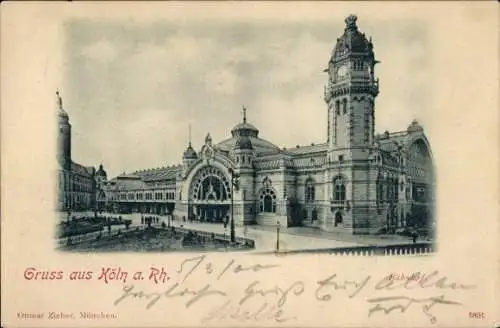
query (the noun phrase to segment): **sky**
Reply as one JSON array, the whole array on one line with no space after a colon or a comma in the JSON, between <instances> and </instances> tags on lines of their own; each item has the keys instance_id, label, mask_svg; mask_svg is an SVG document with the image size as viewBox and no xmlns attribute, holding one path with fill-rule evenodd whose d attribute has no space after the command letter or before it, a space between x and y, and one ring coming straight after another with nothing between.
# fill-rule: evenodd
<instances>
[{"instance_id":1,"label":"sky","mask_svg":"<svg viewBox=\"0 0 500 328\"><path fill-rule=\"evenodd\" d=\"M260 21L256 19L236 22L205 20L175 22L166 20L152 22L112 21L79 19L70 21L65 26L63 85L60 89L65 110L69 113L72 126L72 156L74 161L89 166L98 166L101 162L111 177L124 172L179 164L187 144L191 124L193 148L199 150L207 133L211 133L214 144L230 137L230 129L242 120L242 106L246 106L248 121L260 130L259 136L282 148L325 142L327 129L327 108L322 94L327 80L326 68L337 38L343 33L345 24L342 19L314 22ZM376 75L380 80L380 93L375 102L376 132L405 130L413 119L421 120L420 113L429 106L430 95L427 32L424 25L392 19L382 21L359 17L357 23L360 30L373 38L375 57L382 62L376 66Z\"/></svg>"}]
</instances>

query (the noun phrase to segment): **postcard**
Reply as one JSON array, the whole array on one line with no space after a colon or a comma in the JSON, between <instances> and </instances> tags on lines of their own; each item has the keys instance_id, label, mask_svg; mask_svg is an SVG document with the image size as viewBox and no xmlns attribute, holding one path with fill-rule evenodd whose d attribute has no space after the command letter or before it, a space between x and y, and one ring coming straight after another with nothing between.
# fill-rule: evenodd
<instances>
[{"instance_id":1,"label":"postcard","mask_svg":"<svg viewBox=\"0 0 500 328\"><path fill-rule=\"evenodd\" d=\"M1 4L2 208L2 327L496 327L500 326L498 61L499 55L497 6L493 3L295 2L33 2Z\"/></svg>"}]
</instances>

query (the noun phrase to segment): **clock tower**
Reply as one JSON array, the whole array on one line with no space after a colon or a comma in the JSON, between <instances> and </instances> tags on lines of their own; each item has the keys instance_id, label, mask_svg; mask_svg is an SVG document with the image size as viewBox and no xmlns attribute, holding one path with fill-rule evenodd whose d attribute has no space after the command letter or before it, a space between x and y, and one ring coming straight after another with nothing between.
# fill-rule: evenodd
<instances>
[{"instance_id":1,"label":"clock tower","mask_svg":"<svg viewBox=\"0 0 500 328\"><path fill-rule=\"evenodd\" d=\"M328 128L327 139L329 146L329 161L359 160L368 159L369 149L374 143L374 100L378 93L378 80L374 75L374 69L377 62L374 57L372 41L366 38L364 33L359 32L356 24L357 16L351 15L345 19L346 26L343 35L337 41L328 66L328 81L325 90L325 101L328 107Z\"/></svg>"}]
</instances>

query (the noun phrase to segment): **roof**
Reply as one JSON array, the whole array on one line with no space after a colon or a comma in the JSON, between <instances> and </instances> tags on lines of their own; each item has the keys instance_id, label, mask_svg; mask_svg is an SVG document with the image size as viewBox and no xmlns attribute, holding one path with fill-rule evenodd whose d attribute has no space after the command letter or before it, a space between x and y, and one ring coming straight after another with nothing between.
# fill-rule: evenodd
<instances>
[{"instance_id":1,"label":"roof","mask_svg":"<svg viewBox=\"0 0 500 328\"><path fill-rule=\"evenodd\" d=\"M237 149L246 150L252 150L253 148L252 142L251 141L249 137L244 136L240 136L237 140L235 144L235 148Z\"/></svg>"},{"instance_id":2,"label":"roof","mask_svg":"<svg viewBox=\"0 0 500 328\"><path fill-rule=\"evenodd\" d=\"M71 162L71 171L74 173L89 177L92 177L95 171L93 167L87 167L82 165L75 162Z\"/></svg>"},{"instance_id":3,"label":"roof","mask_svg":"<svg viewBox=\"0 0 500 328\"><path fill-rule=\"evenodd\" d=\"M183 154L183 158L186 159L197 159L198 157L197 153L196 152L193 148L191 144L190 142L186 150Z\"/></svg>"},{"instance_id":4,"label":"roof","mask_svg":"<svg viewBox=\"0 0 500 328\"><path fill-rule=\"evenodd\" d=\"M257 137L249 136L250 140L254 150L258 153L271 153L269 152L275 153L280 152L279 147L266 140ZM238 139L238 137L232 137L221 142L216 145L217 148L224 151L228 151L232 150L235 146Z\"/></svg>"},{"instance_id":5,"label":"roof","mask_svg":"<svg viewBox=\"0 0 500 328\"><path fill-rule=\"evenodd\" d=\"M145 181L153 181L168 180L175 179L182 170L182 165L174 165L174 166L158 168L138 171L134 172L134 175Z\"/></svg>"},{"instance_id":6,"label":"roof","mask_svg":"<svg viewBox=\"0 0 500 328\"><path fill-rule=\"evenodd\" d=\"M98 171L96 173L97 176L102 176L106 177L107 175L106 171L103 169L103 165L101 164L99 167Z\"/></svg>"},{"instance_id":7,"label":"roof","mask_svg":"<svg viewBox=\"0 0 500 328\"><path fill-rule=\"evenodd\" d=\"M147 188L148 186L145 182L140 179L120 179L120 177L118 177L111 180L113 183L114 188L112 188L113 190L118 191L136 190L143 189Z\"/></svg>"},{"instance_id":8,"label":"roof","mask_svg":"<svg viewBox=\"0 0 500 328\"><path fill-rule=\"evenodd\" d=\"M383 134L379 134L375 136L375 140L379 143L381 149L390 152L398 150L398 146L405 146L408 140L409 134L407 131L403 131L399 132L390 133L386 132Z\"/></svg>"},{"instance_id":9,"label":"roof","mask_svg":"<svg viewBox=\"0 0 500 328\"><path fill-rule=\"evenodd\" d=\"M375 135L375 139L379 144L381 149L390 152L398 150L398 146L407 146L410 139L412 135L419 134L423 133L423 127L414 119L408 127L406 131L402 131L390 133L386 130L384 133Z\"/></svg>"},{"instance_id":10,"label":"roof","mask_svg":"<svg viewBox=\"0 0 500 328\"><path fill-rule=\"evenodd\" d=\"M368 41L363 33L360 33L356 25L357 16L351 15L345 19L346 27L343 35L338 39L331 58L337 58L342 57L350 53L364 53L373 56L373 46L371 41Z\"/></svg>"},{"instance_id":11,"label":"roof","mask_svg":"<svg viewBox=\"0 0 500 328\"><path fill-rule=\"evenodd\" d=\"M258 160L254 161L254 166L258 169L263 170L270 169L283 168L281 167L288 168L293 168L294 166L292 160L286 156L279 155L277 156L270 156L267 158L262 158Z\"/></svg>"},{"instance_id":12,"label":"roof","mask_svg":"<svg viewBox=\"0 0 500 328\"><path fill-rule=\"evenodd\" d=\"M326 143L323 143L319 144L313 144L305 146L297 146L294 148L288 148L283 151L290 153L294 155L308 154L318 152L323 152L327 150L328 148L328 144Z\"/></svg>"}]
</instances>

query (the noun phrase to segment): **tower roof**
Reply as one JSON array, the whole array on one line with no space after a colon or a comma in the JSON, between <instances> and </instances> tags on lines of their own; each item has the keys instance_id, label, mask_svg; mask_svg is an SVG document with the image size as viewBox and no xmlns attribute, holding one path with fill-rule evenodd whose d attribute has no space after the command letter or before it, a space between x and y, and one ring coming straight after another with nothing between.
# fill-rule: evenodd
<instances>
[{"instance_id":1,"label":"tower roof","mask_svg":"<svg viewBox=\"0 0 500 328\"><path fill-rule=\"evenodd\" d=\"M237 124L231 131L232 136L235 137L245 136L252 137L258 137L259 130L253 125L247 122L246 113L247 108L244 105L242 109L243 113L243 122Z\"/></svg>"},{"instance_id":2,"label":"tower roof","mask_svg":"<svg viewBox=\"0 0 500 328\"><path fill-rule=\"evenodd\" d=\"M335 61L349 54L356 53L368 55L373 57L373 46L372 42L365 37L365 34L360 32L356 24L357 16L353 15L349 15L345 20L346 26L343 35L337 39L337 42L332 54L332 61Z\"/></svg>"},{"instance_id":3,"label":"tower roof","mask_svg":"<svg viewBox=\"0 0 500 328\"><path fill-rule=\"evenodd\" d=\"M67 112L63 109L63 106L62 99L58 90L56 92L56 104L58 112L59 117L67 121L68 119L69 121L69 116Z\"/></svg>"},{"instance_id":4,"label":"tower roof","mask_svg":"<svg viewBox=\"0 0 500 328\"><path fill-rule=\"evenodd\" d=\"M103 165L101 164L100 163L99 168L96 173L96 176L101 176L106 177L107 175L106 171L103 169Z\"/></svg>"},{"instance_id":5,"label":"tower roof","mask_svg":"<svg viewBox=\"0 0 500 328\"><path fill-rule=\"evenodd\" d=\"M408 126L407 130L409 133L416 132L421 132L423 131L423 127L421 126L417 120L413 120L411 124Z\"/></svg>"},{"instance_id":6,"label":"tower roof","mask_svg":"<svg viewBox=\"0 0 500 328\"><path fill-rule=\"evenodd\" d=\"M196 152L193 148L191 144L190 142L187 148L184 152L183 157L185 159L197 159L198 157L197 153Z\"/></svg>"}]
</instances>

